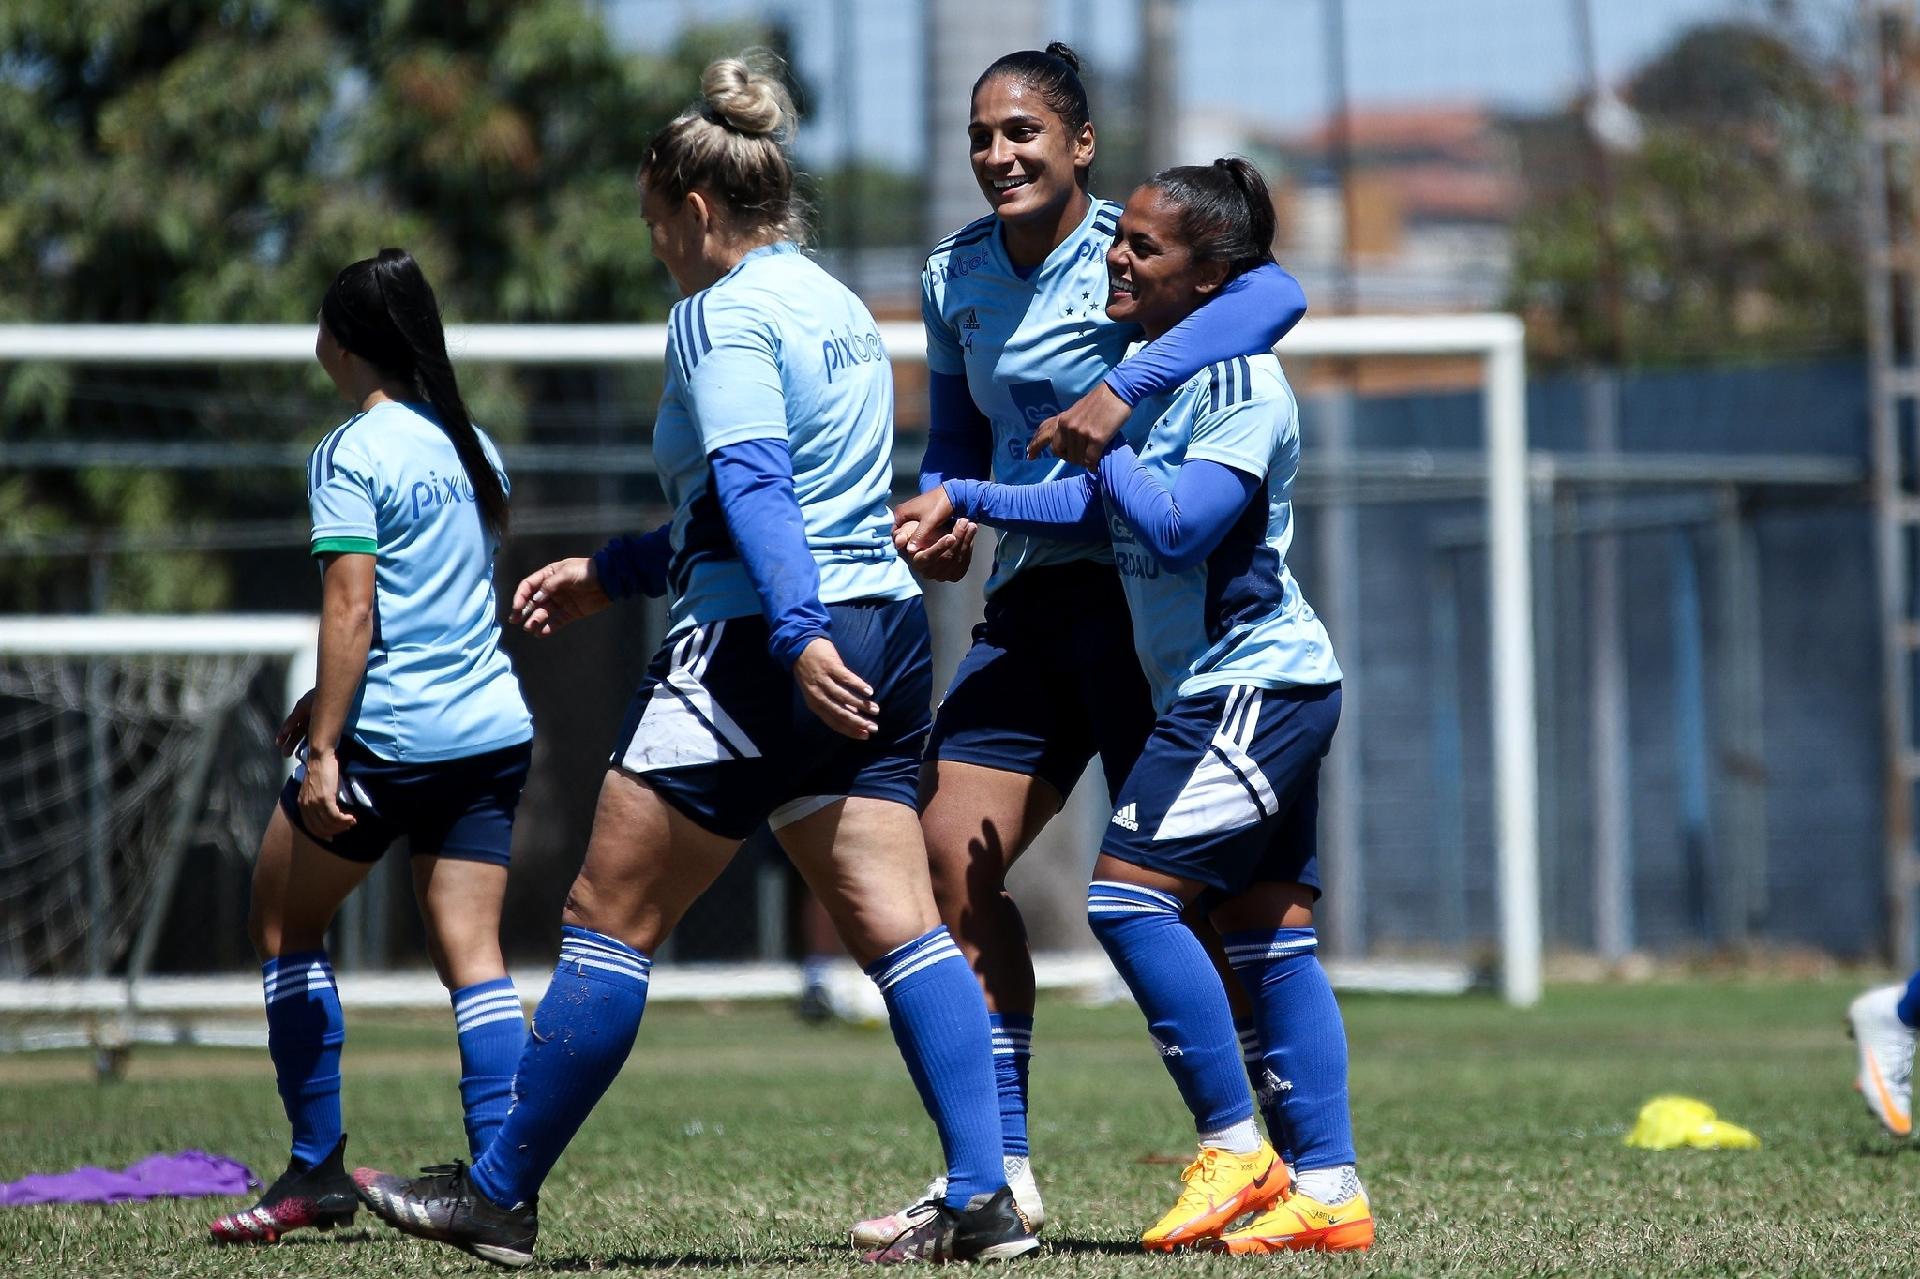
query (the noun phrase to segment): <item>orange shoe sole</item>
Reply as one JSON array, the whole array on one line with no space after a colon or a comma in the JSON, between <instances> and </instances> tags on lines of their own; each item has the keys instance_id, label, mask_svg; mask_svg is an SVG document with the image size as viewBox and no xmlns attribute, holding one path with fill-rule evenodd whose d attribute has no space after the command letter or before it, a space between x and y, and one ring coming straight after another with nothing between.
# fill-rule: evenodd
<instances>
[{"instance_id":1,"label":"orange shoe sole","mask_svg":"<svg viewBox=\"0 0 1920 1279\"><path fill-rule=\"evenodd\" d=\"M1368 1250L1374 1242L1374 1224L1370 1217L1359 1221L1344 1223L1322 1230L1311 1230L1288 1236L1220 1238L1211 1242L1219 1250L1235 1255L1261 1255L1286 1252L1305 1251L1339 1252Z\"/></svg>"},{"instance_id":2,"label":"orange shoe sole","mask_svg":"<svg viewBox=\"0 0 1920 1279\"><path fill-rule=\"evenodd\" d=\"M1234 1220L1250 1212L1258 1212L1287 1197L1291 1190L1292 1175L1284 1161L1276 1157L1270 1165L1263 1180L1257 1179L1224 1204L1184 1224L1160 1239L1142 1242L1143 1248L1150 1251L1170 1252L1181 1246L1216 1237Z\"/></svg>"}]
</instances>

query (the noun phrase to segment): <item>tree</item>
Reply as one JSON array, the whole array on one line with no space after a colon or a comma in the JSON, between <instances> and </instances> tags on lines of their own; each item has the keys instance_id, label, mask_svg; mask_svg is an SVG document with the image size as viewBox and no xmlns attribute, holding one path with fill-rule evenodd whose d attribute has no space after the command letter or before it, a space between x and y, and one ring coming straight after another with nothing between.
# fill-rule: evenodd
<instances>
[{"instance_id":1,"label":"tree","mask_svg":"<svg viewBox=\"0 0 1920 1279\"><path fill-rule=\"evenodd\" d=\"M0 198L0 320L307 322L337 268L388 243L409 246L427 267L450 318L479 321L636 321L663 317L671 291L649 257L632 181L640 141L697 95L699 70L711 55L779 37L754 27L696 30L664 57L616 50L594 6L578 0L10 0L0 14ZM186 512L231 515L297 510L298 494L279 478L198 486L189 505L178 476L130 471L0 479L0 513L9 528L173 528ZM117 565L110 595L121 607L215 608L227 595L220 566L194 557L139 556ZM4 369L5 430L14 439L65 432L74 424L75 375L67 369ZM130 376L177 391L180 407L152 431L226 439L236 423L220 414L218 370L130 374L98 369L85 373L90 394ZM64 607L78 602L57 577L10 572L5 590L14 607ZM515 388L474 387L475 398L503 405ZM321 385L317 370L284 375L310 393ZM281 438L307 437L325 423L295 421ZM509 413L487 416L497 434Z\"/></svg>"},{"instance_id":2,"label":"tree","mask_svg":"<svg viewBox=\"0 0 1920 1279\"><path fill-rule=\"evenodd\" d=\"M1788 354L1858 345L1863 315L1855 201L1855 124L1839 79L1810 64L1800 50L1769 30L1738 23L1715 23L1693 28L1631 77L1624 96L1639 116L1641 139L1636 149L1613 151L1614 199L1604 211L1578 157L1577 117L1567 113L1531 123L1519 134L1532 197L1516 228L1516 259L1512 303L1526 314L1533 351L1546 359L1594 357L1613 345L1607 290L1621 291L1622 348L1630 362ZM1604 273L1596 226L1606 216L1617 248L1614 279Z\"/></svg>"}]
</instances>

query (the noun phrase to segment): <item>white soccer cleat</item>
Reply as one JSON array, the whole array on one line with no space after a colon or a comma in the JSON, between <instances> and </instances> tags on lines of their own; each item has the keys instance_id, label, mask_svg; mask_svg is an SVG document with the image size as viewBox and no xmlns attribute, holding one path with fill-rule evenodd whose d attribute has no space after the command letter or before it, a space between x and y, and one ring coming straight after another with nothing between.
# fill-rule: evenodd
<instances>
[{"instance_id":1,"label":"white soccer cleat","mask_svg":"<svg viewBox=\"0 0 1920 1279\"><path fill-rule=\"evenodd\" d=\"M928 1183L918 1198L894 1213L856 1223L850 1233L851 1244L860 1249L884 1248L909 1230L932 1217L936 1208L945 1198L947 1178L938 1175ZM1003 1168L1018 1211L1032 1234L1039 1234L1046 1216L1027 1156L1005 1156L1003 1160Z\"/></svg>"},{"instance_id":2,"label":"white soccer cleat","mask_svg":"<svg viewBox=\"0 0 1920 1279\"><path fill-rule=\"evenodd\" d=\"M1904 986L1890 986L1867 991L1850 1004L1847 1016L1858 1054L1857 1086L1870 1111L1891 1136L1908 1137L1912 1130L1911 1100L1916 1031L1899 1020L1896 1009L1904 994Z\"/></svg>"}]
</instances>

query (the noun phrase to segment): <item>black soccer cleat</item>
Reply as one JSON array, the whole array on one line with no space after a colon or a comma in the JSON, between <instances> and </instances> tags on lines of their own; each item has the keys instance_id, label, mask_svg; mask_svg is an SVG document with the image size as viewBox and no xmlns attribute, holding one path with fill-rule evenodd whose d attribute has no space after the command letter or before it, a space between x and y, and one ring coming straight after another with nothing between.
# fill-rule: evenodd
<instances>
[{"instance_id":1,"label":"black soccer cleat","mask_svg":"<svg viewBox=\"0 0 1920 1279\"><path fill-rule=\"evenodd\" d=\"M360 1199L374 1214L403 1232L427 1240L449 1244L497 1265L517 1268L531 1263L537 1232L537 1208L531 1202L504 1209L490 1201L471 1184L465 1162L423 1168L420 1176L410 1179L368 1168L357 1168L351 1178Z\"/></svg>"},{"instance_id":2,"label":"black soccer cleat","mask_svg":"<svg viewBox=\"0 0 1920 1279\"><path fill-rule=\"evenodd\" d=\"M253 1207L220 1217L208 1227L215 1244L273 1243L290 1231L303 1228L329 1229L350 1223L358 1207L354 1184L343 1166L345 1135L331 1153L317 1164L308 1167L293 1160Z\"/></svg>"},{"instance_id":3,"label":"black soccer cleat","mask_svg":"<svg viewBox=\"0 0 1920 1279\"><path fill-rule=\"evenodd\" d=\"M933 1204L931 1213L921 1217L884 1247L866 1254L864 1260L873 1264L886 1264L1013 1261L1033 1254L1041 1247L1016 1208L1010 1188L1003 1187L989 1195L976 1196L965 1208L956 1210L941 1203Z\"/></svg>"}]
</instances>

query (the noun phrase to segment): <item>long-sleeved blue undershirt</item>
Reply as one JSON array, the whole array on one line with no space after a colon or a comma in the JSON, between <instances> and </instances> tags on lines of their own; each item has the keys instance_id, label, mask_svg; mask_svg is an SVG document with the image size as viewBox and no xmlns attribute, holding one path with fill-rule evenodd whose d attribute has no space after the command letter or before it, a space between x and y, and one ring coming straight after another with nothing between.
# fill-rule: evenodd
<instances>
[{"instance_id":1,"label":"long-sleeved blue undershirt","mask_svg":"<svg viewBox=\"0 0 1920 1279\"><path fill-rule=\"evenodd\" d=\"M1262 483L1258 477L1204 458L1183 463L1171 491L1144 470L1131 447L1122 443L1102 457L1099 472L1036 485L1005 485L969 479L948 480L944 485L956 515L1006 529L1069 540L1094 541L1108 536L1102 497L1112 502L1146 551L1171 570L1180 571L1198 565L1219 545Z\"/></svg>"},{"instance_id":2,"label":"long-sleeved blue undershirt","mask_svg":"<svg viewBox=\"0 0 1920 1279\"><path fill-rule=\"evenodd\" d=\"M925 492L949 478L986 479L991 473L993 438L991 424L972 399L965 375L929 371L929 423L927 443L920 467L920 491Z\"/></svg>"},{"instance_id":3,"label":"long-sleeved blue undershirt","mask_svg":"<svg viewBox=\"0 0 1920 1279\"><path fill-rule=\"evenodd\" d=\"M1103 381L1129 407L1142 398L1176 388L1208 365L1229 357L1268 352L1304 317L1307 307L1304 293L1297 281L1279 265L1269 262L1247 271L1231 280L1219 295L1111 371Z\"/></svg>"},{"instance_id":4,"label":"long-sleeved blue undershirt","mask_svg":"<svg viewBox=\"0 0 1920 1279\"><path fill-rule=\"evenodd\" d=\"M829 635L829 616L819 599L820 573L809 549L803 517L795 495L791 454L784 440L763 437L725 445L709 455L714 493L741 561L759 597L770 630L769 652L790 667L811 640ZM604 590L616 598L635 593L660 594L667 588L668 525L643 536L614 538L593 557Z\"/></svg>"},{"instance_id":5,"label":"long-sleeved blue undershirt","mask_svg":"<svg viewBox=\"0 0 1920 1279\"><path fill-rule=\"evenodd\" d=\"M1296 279L1276 264L1269 262L1237 276L1212 300L1108 373L1104 383L1129 407L1145 396L1173 389L1208 365L1222 359L1271 350L1306 314L1306 298ZM926 491L951 478L986 479L991 475L993 440L991 424L972 399L964 374L929 372L929 437L920 470L920 491Z\"/></svg>"},{"instance_id":6,"label":"long-sleeved blue undershirt","mask_svg":"<svg viewBox=\"0 0 1920 1279\"><path fill-rule=\"evenodd\" d=\"M668 565L671 554L670 538L671 524L665 524L643 535L622 534L612 539L592 557L598 582L611 599L624 599L636 595L661 596L668 590Z\"/></svg>"}]
</instances>

